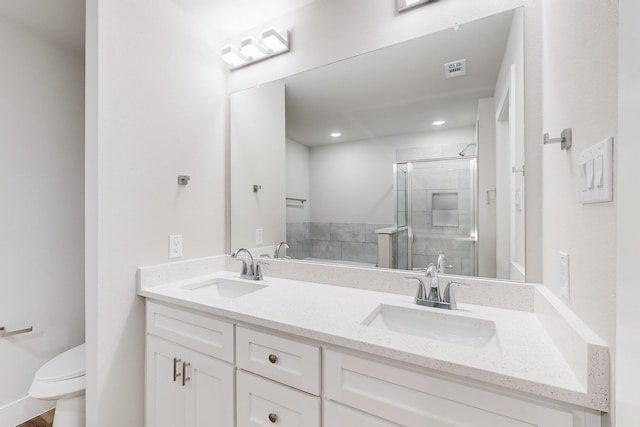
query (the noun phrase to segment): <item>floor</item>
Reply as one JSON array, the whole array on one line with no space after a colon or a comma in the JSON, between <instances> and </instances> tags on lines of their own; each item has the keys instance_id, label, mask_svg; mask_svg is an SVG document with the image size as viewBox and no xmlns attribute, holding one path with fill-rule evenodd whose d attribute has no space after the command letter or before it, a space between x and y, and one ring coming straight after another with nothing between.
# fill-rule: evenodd
<instances>
[{"instance_id":1,"label":"floor","mask_svg":"<svg viewBox=\"0 0 640 427\"><path fill-rule=\"evenodd\" d=\"M35 418L17 426L18 427L52 427L55 409L53 409Z\"/></svg>"}]
</instances>

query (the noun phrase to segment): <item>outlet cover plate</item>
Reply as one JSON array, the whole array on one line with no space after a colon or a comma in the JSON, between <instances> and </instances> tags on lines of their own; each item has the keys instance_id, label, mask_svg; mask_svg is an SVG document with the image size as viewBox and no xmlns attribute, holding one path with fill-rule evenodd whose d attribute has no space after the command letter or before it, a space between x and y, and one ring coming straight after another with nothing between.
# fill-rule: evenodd
<instances>
[{"instance_id":1,"label":"outlet cover plate","mask_svg":"<svg viewBox=\"0 0 640 427\"><path fill-rule=\"evenodd\" d=\"M183 235L169 235L169 258L177 258L182 257L183 253Z\"/></svg>"}]
</instances>

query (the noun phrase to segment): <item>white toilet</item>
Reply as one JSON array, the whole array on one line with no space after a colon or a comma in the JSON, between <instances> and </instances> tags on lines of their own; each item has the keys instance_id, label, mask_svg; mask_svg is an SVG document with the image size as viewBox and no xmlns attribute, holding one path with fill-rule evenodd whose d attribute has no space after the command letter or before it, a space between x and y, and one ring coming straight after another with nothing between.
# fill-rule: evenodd
<instances>
[{"instance_id":1,"label":"white toilet","mask_svg":"<svg viewBox=\"0 0 640 427\"><path fill-rule=\"evenodd\" d=\"M28 393L30 397L46 400L57 400L53 427L85 427L85 343L67 351L57 356L46 363L36 372L35 377Z\"/></svg>"}]
</instances>

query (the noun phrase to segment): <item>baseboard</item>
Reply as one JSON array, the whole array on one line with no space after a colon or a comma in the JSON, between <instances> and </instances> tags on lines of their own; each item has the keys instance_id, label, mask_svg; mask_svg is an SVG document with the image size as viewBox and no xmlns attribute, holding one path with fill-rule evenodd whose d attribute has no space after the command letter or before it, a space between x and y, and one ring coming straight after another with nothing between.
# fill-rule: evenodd
<instances>
[{"instance_id":1,"label":"baseboard","mask_svg":"<svg viewBox=\"0 0 640 427\"><path fill-rule=\"evenodd\" d=\"M1 407L0 408L0 426L16 426L37 416L55 407L55 401L40 400L26 396L24 397Z\"/></svg>"}]
</instances>

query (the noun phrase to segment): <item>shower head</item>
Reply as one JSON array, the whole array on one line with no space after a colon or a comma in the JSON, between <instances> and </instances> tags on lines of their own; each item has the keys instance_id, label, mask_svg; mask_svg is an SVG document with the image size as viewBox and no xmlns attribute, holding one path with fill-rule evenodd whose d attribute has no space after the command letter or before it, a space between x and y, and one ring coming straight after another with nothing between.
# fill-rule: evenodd
<instances>
[{"instance_id":1,"label":"shower head","mask_svg":"<svg viewBox=\"0 0 640 427\"><path fill-rule=\"evenodd\" d=\"M472 146L476 146L478 144L474 143L469 143L471 144L467 144L459 153L458 152L459 156L464 157L466 154L467 149Z\"/></svg>"}]
</instances>

